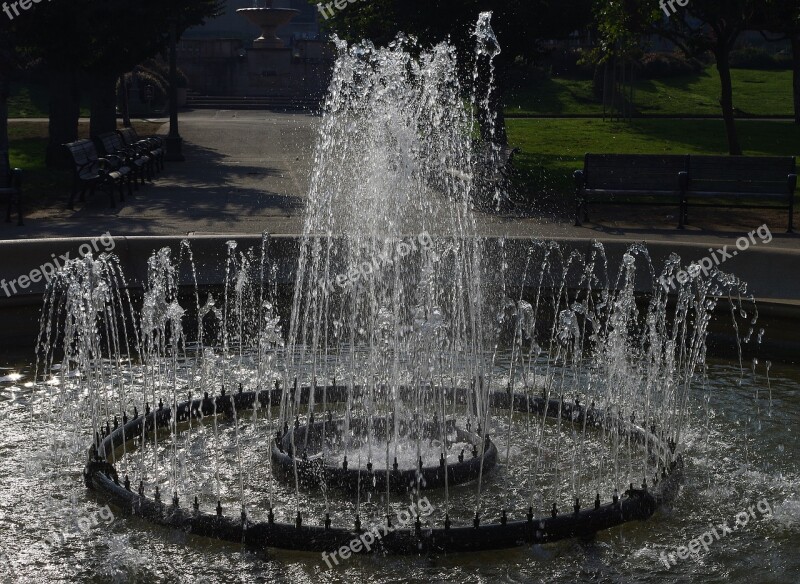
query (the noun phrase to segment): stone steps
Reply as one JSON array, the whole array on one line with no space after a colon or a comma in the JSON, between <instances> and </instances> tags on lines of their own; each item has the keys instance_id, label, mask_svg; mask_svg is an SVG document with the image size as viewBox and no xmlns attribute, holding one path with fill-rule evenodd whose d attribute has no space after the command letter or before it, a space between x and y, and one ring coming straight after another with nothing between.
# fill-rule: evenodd
<instances>
[{"instance_id":1,"label":"stone steps","mask_svg":"<svg viewBox=\"0 0 800 584\"><path fill-rule=\"evenodd\" d=\"M235 96L205 96L189 94L186 107L190 109L250 110L291 110L310 111L319 110L321 103L321 99L304 97L272 96L243 97Z\"/></svg>"}]
</instances>

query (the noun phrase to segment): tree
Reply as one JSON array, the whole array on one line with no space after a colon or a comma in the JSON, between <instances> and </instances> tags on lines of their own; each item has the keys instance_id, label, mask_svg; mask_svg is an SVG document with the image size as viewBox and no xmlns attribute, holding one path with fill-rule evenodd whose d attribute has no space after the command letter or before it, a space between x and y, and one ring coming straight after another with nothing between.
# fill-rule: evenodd
<instances>
[{"instance_id":1,"label":"tree","mask_svg":"<svg viewBox=\"0 0 800 584\"><path fill-rule=\"evenodd\" d=\"M91 110L91 131L93 136L116 129L116 97L115 86L117 78L141 62L165 50L170 27L176 26L180 34L187 28L199 24L219 13L223 5L220 0L140 0L134 3L127 0L107 0L100 2L89 0L72 0L71 2L43 3L16 18L17 38L25 40L20 48L27 56L42 59L47 69L50 82L50 120L47 159L49 165L59 165L62 158L62 144L76 139L81 95L88 88Z\"/></svg>"},{"instance_id":2,"label":"tree","mask_svg":"<svg viewBox=\"0 0 800 584\"><path fill-rule=\"evenodd\" d=\"M8 128L8 102L10 78L16 67L14 56L13 46L10 35L4 35L0 40L0 156L9 149Z\"/></svg>"},{"instance_id":3,"label":"tree","mask_svg":"<svg viewBox=\"0 0 800 584\"><path fill-rule=\"evenodd\" d=\"M480 12L493 11L492 25L502 49L495 63L498 85L490 97L490 105L498 124L498 140L505 143L505 131L502 114L502 97L508 70L515 61L522 60L528 62L541 56L544 50L540 41L567 38L572 32L585 28L591 20L591 0L371 0L367 2L348 4L344 10L321 8L328 17L324 22L330 31L351 42L368 39L380 46L388 44L401 32L418 38L424 46L447 40L455 46L459 54L462 77L470 84L475 55L475 41L473 33ZM482 120L482 129L485 133L487 120ZM314 5L318 0L309 0Z\"/></svg>"},{"instance_id":4,"label":"tree","mask_svg":"<svg viewBox=\"0 0 800 584\"><path fill-rule=\"evenodd\" d=\"M791 43L793 58L793 96L795 123L800 124L800 4L793 0L765 0L755 19L753 28L760 31L767 40L774 41L787 40ZM777 38L771 37L767 33L778 34Z\"/></svg>"},{"instance_id":5,"label":"tree","mask_svg":"<svg viewBox=\"0 0 800 584\"><path fill-rule=\"evenodd\" d=\"M690 0L685 7L677 6L675 1L663 2L659 5L649 0L624 0L616 11L596 11L601 19L604 14L616 18L619 12L626 14L625 18L616 22L607 17L598 25L607 45L612 46L617 38L628 39L634 35L655 34L672 42L688 56L696 56L711 52L714 56L721 83L720 105L726 129L730 155L737 155L742 153L735 122L730 59L730 53L743 32L751 28L759 6L758 0Z\"/></svg>"}]
</instances>

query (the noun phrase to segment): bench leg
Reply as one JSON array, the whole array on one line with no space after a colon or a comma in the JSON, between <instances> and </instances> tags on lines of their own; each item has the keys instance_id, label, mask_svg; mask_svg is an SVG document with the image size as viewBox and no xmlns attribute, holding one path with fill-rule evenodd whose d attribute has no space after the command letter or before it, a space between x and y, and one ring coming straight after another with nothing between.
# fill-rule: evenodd
<instances>
[{"instance_id":1,"label":"bench leg","mask_svg":"<svg viewBox=\"0 0 800 584\"><path fill-rule=\"evenodd\" d=\"M113 210L116 206L116 203L114 197L114 190L116 186L116 181L112 180L108 180L104 185L107 189L110 200L110 206Z\"/></svg>"},{"instance_id":2,"label":"bench leg","mask_svg":"<svg viewBox=\"0 0 800 584\"><path fill-rule=\"evenodd\" d=\"M74 211L74 203L75 199L78 194L78 184L77 179L73 182L73 185L68 202L67 208Z\"/></svg>"},{"instance_id":3,"label":"bench leg","mask_svg":"<svg viewBox=\"0 0 800 584\"><path fill-rule=\"evenodd\" d=\"M581 200L580 196L576 196L575 211L575 221L574 226L579 227L581 226L580 217L581 204Z\"/></svg>"},{"instance_id":4,"label":"bench leg","mask_svg":"<svg viewBox=\"0 0 800 584\"><path fill-rule=\"evenodd\" d=\"M685 224L686 214L685 210L686 202L682 200L679 206L679 212L678 229L682 230L685 229Z\"/></svg>"},{"instance_id":5,"label":"bench leg","mask_svg":"<svg viewBox=\"0 0 800 584\"><path fill-rule=\"evenodd\" d=\"M18 217L17 226L23 226L22 213L21 197L21 193L17 192L16 194L9 195L9 197L7 209L6 222L9 223L11 222L12 211L12 207L16 204L16 208Z\"/></svg>"}]
</instances>

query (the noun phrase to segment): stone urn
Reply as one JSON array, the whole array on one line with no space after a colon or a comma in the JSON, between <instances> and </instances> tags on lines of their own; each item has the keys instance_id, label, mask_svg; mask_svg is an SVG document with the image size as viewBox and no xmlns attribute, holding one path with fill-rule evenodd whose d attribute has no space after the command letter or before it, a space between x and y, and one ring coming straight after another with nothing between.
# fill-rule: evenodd
<instances>
[{"instance_id":1,"label":"stone urn","mask_svg":"<svg viewBox=\"0 0 800 584\"><path fill-rule=\"evenodd\" d=\"M299 10L284 8L271 8L272 3L271 0L267 2L269 7L263 8L241 8L236 11L255 25L261 28L261 36L254 40L253 44L253 48L284 48L285 44L276 34L276 29L287 24L296 16L301 12Z\"/></svg>"}]
</instances>

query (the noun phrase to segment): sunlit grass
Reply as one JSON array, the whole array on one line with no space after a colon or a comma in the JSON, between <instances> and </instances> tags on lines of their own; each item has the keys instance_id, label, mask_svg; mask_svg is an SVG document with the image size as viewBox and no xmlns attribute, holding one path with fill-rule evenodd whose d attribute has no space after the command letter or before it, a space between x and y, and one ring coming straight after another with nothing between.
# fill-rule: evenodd
<instances>
[{"instance_id":1,"label":"sunlit grass","mask_svg":"<svg viewBox=\"0 0 800 584\"><path fill-rule=\"evenodd\" d=\"M660 80L639 80L635 82L634 105L639 115L680 116L720 116L720 82L716 67L709 67L699 74ZM508 92L506 114L514 116L549 115L603 115L602 103L592 94L592 81L561 78L555 77ZM792 71L766 71L736 69L732 70L734 103L738 116L793 116L792 89Z\"/></svg>"}]
</instances>

